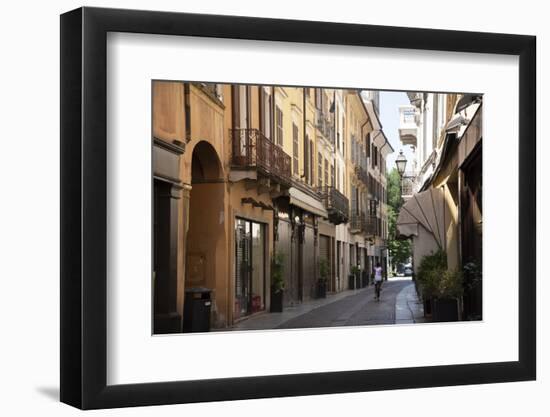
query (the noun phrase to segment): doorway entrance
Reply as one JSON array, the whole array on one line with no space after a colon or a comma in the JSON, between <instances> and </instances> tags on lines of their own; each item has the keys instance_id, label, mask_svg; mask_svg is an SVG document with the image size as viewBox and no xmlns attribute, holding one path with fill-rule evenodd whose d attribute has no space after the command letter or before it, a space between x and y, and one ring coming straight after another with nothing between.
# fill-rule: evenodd
<instances>
[{"instance_id":1,"label":"doorway entrance","mask_svg":"<svg viewBox=\"0 0 550 417\"><path fill-rule=\"evenodd\" d=\"M265 309L266 288L265 281L265 251L266 247L265 236L265 224L255 222L240 218L236 218L235 223L235 305L234 310L235 318L237 319Z\"/></svg>"}]
</instances>

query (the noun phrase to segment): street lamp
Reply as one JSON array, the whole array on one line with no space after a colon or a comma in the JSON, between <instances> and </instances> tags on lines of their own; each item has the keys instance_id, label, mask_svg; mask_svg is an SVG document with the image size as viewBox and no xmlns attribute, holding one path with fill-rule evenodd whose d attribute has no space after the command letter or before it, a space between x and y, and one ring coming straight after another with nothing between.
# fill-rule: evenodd
<instances>
[{"instance_id":1,"label":"street lamp","mask_svg":"<svg viewBox=\"0 0 550 417\"><path fill-rule=\"evenodd\" d=\"M407 160L401 149L400 152L398 156L395 161L398 173L400 177L400 198L401 204L403 201L403 195L402 197L403 192L402 187L403 175L404 175L407 162Z\"/></svg>"},{"instance_id":2,"label":"street lamp","mask_svg":"<svg viewBox=\"0 0 550 417\"><path fill-rule=\"evenodd\" d=\"M401 149L400 152L398 156L395 161L396 166L399 174L402 179L406 167L407 161L407 160Z\"/></svg>"}]
</instances>

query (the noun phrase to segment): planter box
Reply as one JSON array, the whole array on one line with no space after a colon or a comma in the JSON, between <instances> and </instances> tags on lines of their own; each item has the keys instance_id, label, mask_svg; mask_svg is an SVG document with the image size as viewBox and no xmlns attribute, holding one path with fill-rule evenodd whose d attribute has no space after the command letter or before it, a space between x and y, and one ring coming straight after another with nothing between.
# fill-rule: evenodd
<instances>
[{"instance_id":1,"label":"planter box","mask_svg":"<svg viewBox=\"0 0 550 417\"><path fill-rule=\"evenodd\" d=\"M432 306L432 321L437 322L447 322L458 321L458 304L456 299L434 299Z\"/></svg>"},{"instance_id":2,"label":"planter box","mask_svg":"<svg viewBox=\"0 0 550 417\"><path fill-rule=\"evenodd\" d=\"M431 298L423 300L424 316L428 318L432 316L432 299Z\"/></svg>"},{"instance_id":3,"label":"planter box","mask_svg":"<svg viewBox=\"0 0 550 417\"><path fill-rule=\"evenodd\" d=\"M283 310L283 301L284 291L282 290L275 292L272 288L271 293L270 313L271 312L282 312Z\"/></svg>"}]
</instances>

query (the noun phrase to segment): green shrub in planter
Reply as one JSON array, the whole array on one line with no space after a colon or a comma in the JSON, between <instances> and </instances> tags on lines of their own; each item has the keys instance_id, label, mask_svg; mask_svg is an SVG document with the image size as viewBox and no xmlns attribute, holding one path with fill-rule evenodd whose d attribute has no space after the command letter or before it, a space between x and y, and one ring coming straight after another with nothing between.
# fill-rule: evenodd
<instances>
[{"instance_id":1,"label":"green shrub in planter","mask_svg":"<svg viewBox=\"0 0 550 417\"><path fill-rule=\"evenodd\" d=\"M432 317L434 321L454 321L458 320L458 303L463 294L464 289L463 284L463 273L458 270L449 270L447 266L447 257L445 252L441 250L426 256L420 261L417 277L421 295L426 307L430 304L431 308Z\"/></svg>"},{"instance_id":2,"label":"green shrub in planter","mask_svg":"<svg viewBox=\"0 0 550 417\"><path fill-rule=\"evenodd\" d=\"M318 273L319 273L317 281L317 298L326 298L326 288L328 279L329 267L327 259L323 258L320 258L318 264Z\"/></svg>"},{"instance_id":3,"label":"green shrub in planter","mask_svg":"<svg viewBox=\"0 0 550 417\"><path fill-rule=\"evenodd\" d=\"M360 279L361 275L361 269L359 266L355 265L351 267L351 271L350 271L354 278L354 287L353 289L357 288L361 288L361 283Z\"/></svg>"}]
</instances>

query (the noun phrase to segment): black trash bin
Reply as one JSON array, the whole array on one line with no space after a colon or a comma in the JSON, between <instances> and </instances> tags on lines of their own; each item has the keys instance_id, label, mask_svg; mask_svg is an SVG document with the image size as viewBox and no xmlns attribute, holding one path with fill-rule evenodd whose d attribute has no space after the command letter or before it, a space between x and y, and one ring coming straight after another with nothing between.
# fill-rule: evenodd
<instances>
[{"instance_id":1,"label":"black trash bin","mask_svg":"<svg viewBox=\"0 0 550 417\"><path fill-rule=\"evenodd\" d=\"M210 332L211 294L212 290L202 287L191 288L185 290L185 298L183 324L183 332Z\"/></svg>"}]
</instances>

